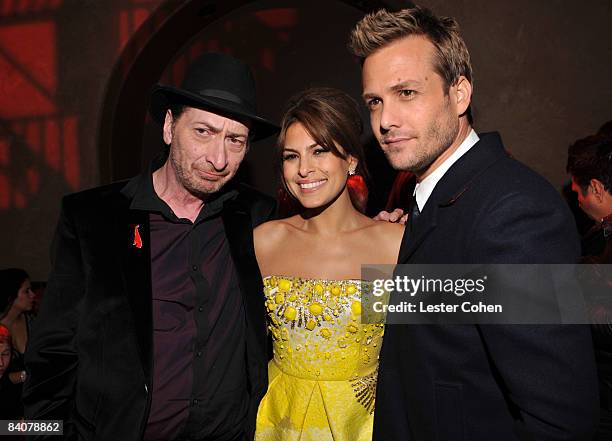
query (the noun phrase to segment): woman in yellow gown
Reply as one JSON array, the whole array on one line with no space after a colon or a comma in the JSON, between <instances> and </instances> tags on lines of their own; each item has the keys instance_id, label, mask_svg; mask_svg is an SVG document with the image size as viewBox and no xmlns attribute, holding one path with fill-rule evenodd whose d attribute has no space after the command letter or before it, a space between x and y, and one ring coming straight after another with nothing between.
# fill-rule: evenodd
<instances>
[{"instance_id":1,"label":"woman in yellow gown","mask_svg":"<svg viewBox=\"0 0 612 441\"><path fill-rule=\"evenodd\" d=\"M396 262L403 233L402 225L374 221L361 213L353 204L347 185L349 175L365 171L360 136L362 126L356 102L342 91L326 88L306 90L293 98L283 118L278 144L284 189L302 206L298 215L260 225L254 233L256 255L263 276L269 327L273 342L274 357L269 364L269 388L259 407L255 439L259 441L326 440L358 441L371 440L378 360L383 334L383 324L361 324L361 291L365 282L361 282L361 264L392 264Z\"/></svg>"}]
</instances>

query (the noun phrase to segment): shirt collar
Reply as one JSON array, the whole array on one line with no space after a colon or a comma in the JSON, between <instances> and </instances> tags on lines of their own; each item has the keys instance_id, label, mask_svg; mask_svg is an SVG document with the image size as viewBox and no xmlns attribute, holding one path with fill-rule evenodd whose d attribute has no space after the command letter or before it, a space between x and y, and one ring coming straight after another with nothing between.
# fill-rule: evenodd
<instances>
[{"instance_id":1,"label":"shirt collar","mask_svg":"<svg viewBox=\"0 0 612 441\"><path fill-rule=\"evenodd\" d=\"M415 199L420 211L422 211L427 201L438 183L444 175L456 161L474 146L480 139L474 130L472 128L468 135L454 152L428 176L422 181L415 186L414 193Z\"/></svg>"},{"instance_id":2,"label":"shirt collar","mask_svg":"<svg viewBox=\"0 0 612 441\"><path fill-rule=\"evenodd\" d=\"M146 170L135 179L134 185L135 187L134 196L130 205L130 209L155 212L165 215L165 216L171 212L170 208L164 201L159 198L154 189L152 177L153 173L163 165L167 159L167 154L160 154L150 162Z\"/></svg>"}]
</instances>

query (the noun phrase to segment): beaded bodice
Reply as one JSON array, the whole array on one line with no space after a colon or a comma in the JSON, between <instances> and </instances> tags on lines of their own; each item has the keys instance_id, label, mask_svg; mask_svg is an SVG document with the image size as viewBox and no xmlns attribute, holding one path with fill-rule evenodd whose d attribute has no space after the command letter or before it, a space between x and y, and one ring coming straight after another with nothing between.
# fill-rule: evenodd
<instances>
[{"instance_id":1,"label":"beaded bodice","mask_svg":"<svg viewBox=\"0 0 612 441\"><path fill-rule=\"evenodd\" d=\"M322 381L336 380L365 381L370 377L375 386L378 359L384 328L382 324L361 324L361 293L362 285L368 282L357 280L328 280L279 276L269 276L264 278L264 287L269 320L269 329L273 337L274 353L274 361L283 372L300 378Z\"/></svg>"}]
</instances>

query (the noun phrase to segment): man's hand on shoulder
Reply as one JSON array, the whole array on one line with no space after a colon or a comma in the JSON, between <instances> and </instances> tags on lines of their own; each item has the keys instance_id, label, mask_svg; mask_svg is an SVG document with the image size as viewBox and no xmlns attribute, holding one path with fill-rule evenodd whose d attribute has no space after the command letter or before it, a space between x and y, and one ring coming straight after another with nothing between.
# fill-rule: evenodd
<instances>
[{"instance_id":1,"label":"man's hand on shoulder","mask_svg":"<svg viewBox=\"0 0 612 441\"><path fill-rule=\"evenodd\" d=\"M403 225L407 222L408 213L404 214L403 209L397 208L390 212L384 211L379 212L373 219L379 221L385 221L393 223L399 223Z\"/></svg>"}]
</instances>

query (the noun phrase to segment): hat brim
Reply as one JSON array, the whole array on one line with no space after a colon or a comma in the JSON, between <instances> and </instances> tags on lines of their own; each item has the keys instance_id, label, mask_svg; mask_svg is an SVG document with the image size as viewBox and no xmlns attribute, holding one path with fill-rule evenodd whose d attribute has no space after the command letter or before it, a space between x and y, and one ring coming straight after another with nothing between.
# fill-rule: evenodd
<instances>
[{"instance_id":1,"label":"hat brim","mask_svg":"<svg viewBox=\"0 0 612 441\"><path fill-rule=\"evenodd\" d=\"M280 131L279 127L271 122L254 114L242 105L225 99L200 95L181 89L171 86L156 85L151 92L150 105L149 110L153 119L161 125L163 125L167 109L174 104L182 104L208 111L212 110L224 116L241 120L247 120L251 124L249 137L254 141L260 140L276 134Z\"/></svg>"}]
</instances>

